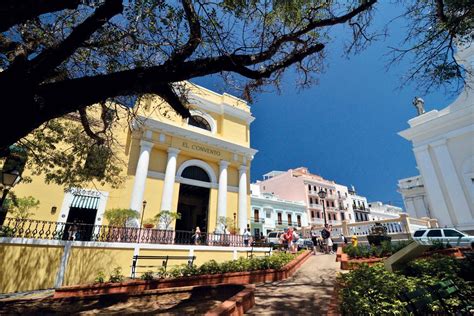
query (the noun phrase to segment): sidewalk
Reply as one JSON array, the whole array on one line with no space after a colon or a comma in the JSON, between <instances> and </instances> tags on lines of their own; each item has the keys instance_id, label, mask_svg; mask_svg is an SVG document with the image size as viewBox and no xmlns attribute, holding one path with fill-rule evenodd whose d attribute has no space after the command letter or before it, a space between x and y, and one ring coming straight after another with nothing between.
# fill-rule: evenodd
<instances>
[{"instance_id":1,"label":"sidewalk","mask_svg":"<svg viewBox=\"0 0 474 316\"><path fill-rule=\"evenodd\" d=\"M337 272L339 271L339 263L335 261L337 255L330 255L318 254L309 258L295 274L289 279L282 281L257 285L255 296L255 306L246 313L250 315L269 314L276 315L324 315L329 305Z\"/></svg>"}]
</instances>

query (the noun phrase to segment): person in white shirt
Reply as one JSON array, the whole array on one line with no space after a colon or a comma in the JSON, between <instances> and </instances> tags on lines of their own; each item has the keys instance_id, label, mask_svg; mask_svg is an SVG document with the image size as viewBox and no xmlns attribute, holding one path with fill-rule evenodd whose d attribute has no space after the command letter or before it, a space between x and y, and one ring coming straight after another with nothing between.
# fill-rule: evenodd
<instances>
[{"instance_id":1,"label":"person in white shirt","mask_svg":"<svg viewBox=\"0 0 474 316\"><path fill-rule=\"evenodd\" d=\"M244 229L243 238L245 247L246 245L246 248L249 244L249 241L251 237L251 233L246 229Z\"/></svg>"}]
</instances>

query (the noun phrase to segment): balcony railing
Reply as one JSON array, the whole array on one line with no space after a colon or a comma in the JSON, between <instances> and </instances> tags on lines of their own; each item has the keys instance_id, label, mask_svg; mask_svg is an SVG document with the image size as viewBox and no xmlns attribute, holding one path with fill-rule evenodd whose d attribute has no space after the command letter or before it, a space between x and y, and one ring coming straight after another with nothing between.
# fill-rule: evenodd
<instances>
[{"instance_id":1,"label":"balcony railing","mask_svg":"<svg viewBox=\"0 0 474 316\"><path fill-rule=\"evenodd\" d=\"M7 218L0 230L0 237L25 238L52 240L72 240L81 241L104 242L141 243L186 245L193 244L215 246L230 246L237 247L244 246L243 236L231 234L218 234L202 232L196 237L194 233L189 231L169 230L139 228L127 227L118 227L103 225L81 224L55 222L36 220L23 220Z\"/></svg>"},{"instance_id":2,"label":"balcony railing","mask_svg":"<svg viewBox=\"0 0 474 316\"><path fill-rule=\"evenodd\" d=\"M255 218L256 217L251 217L250 219L252 223L265 223L265 218L259 218L261 217Z\"/></svg>"}]
</instances>

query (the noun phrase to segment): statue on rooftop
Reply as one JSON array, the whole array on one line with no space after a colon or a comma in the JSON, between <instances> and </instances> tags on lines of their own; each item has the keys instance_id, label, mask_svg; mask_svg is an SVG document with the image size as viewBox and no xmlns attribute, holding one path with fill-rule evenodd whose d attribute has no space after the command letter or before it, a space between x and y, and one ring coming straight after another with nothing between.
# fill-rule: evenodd
<instances>
[{"instance_id":1,"label":"statue on rooftop","mask_svg":"<svg viewBox=\"0 0 474 316\"><path fill-rule=\"evenodd\" d=\"M415 97L412 103L416 108L418 113L418 116L424 114L425 112L424 105L424 101L423 99L419 97Z\"/></svg>"}]
</instances>

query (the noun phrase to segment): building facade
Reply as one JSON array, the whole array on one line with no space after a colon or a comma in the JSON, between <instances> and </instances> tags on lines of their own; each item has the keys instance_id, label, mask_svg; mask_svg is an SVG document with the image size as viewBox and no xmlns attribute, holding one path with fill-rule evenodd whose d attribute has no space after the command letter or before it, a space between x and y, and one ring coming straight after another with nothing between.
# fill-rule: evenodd
<instances>
[{"instance_id":1,"label":"building facade","mask_svg":"<svg viewBox=\"0 0 474 316\"><path fill-rule=\"evenodd\" d=\"M389 219L394 219L399 218L401 213L403 213L403 209L399 207L388 204L385 204L379 201L375 201L377 202L370 202L369 201L368 206L370 210L369 216L369 220L374 221Z\"/></svg>"},{"instance_id":2,"label":"building facade","mask_svg":"<svg viewBox=\"0 0 474 316\"><path fill-rule=\"evenodd\" d=\"M413 149L427 199L431 216L437 219L440 225L454 227L466 231L474 231L474 88L474 79L471 74L467 79L464 90L452 104L441 110L433 110L422 114L408 121L409 128L398 134L413 144ZM468 76L474 69L474 46L459 49L457 60L466 67ZM406 205L411 204L409 190L402 188L401 192Z\"/></svg>"},{"instance_id":3,"label":"building facade","mask_svg":"<svg viewBox=\"0 0 474 316\"><path fill-rule=\"evenodd\" d=\"M271 193L260 193L260 185L251 184L251 215L250 224L252 235L257 237L262 235L266 237L269 232L277 230L280 231L290 227L295 227L296 229L300 229L309 225L307 215L306 206L304 202L300 201L292 201L282 199Z\"/></svg>"},{"instance_id":4,"label":"building facade","mask_svg":"<svg viewBox=\"0 0 474 316\"><path fill-rule=\"evenodd\" d=\"M263 180L257 182L262 193L268 193L273 194L285 200L298 201L302 201L306 204L308 220L310 225L324 225L323 202L326 215L326 222L330 224L340 224L342 220L355 221L353 206L353 197L346 186L340 185L331 180L327 180L318 175L312 174L304 166L286 171L273 171L264 175ZM318 193L321 189L326 192L326 198L323 200L319 198ZM367 202L365 198L365 207Z\"/></svg>"},{"instance_id":5,"label":"building facade","mask_svg":"<svg viewBox=\"0 0 474 316\"><path fill-rule=\"evenodd\" d=\"M431 214L429 202L423 182L422 176L409 177L411 178L400 179L398 182L398 192L402 195L405 208L407 213L412 217L418 218L427 217L432 218Z\"/></svg>"},{"instance_id":6,"label":"building facade","mask_svg":"<svg viewBox=\"0 0 474 316\"><path fill-rule=\"evenodd\" d=\"M142 219L150 219L163 210L181 213L181 218L172 223L172 229L189 231L199 227L204 232L211 232L222 229L219 218L234 218L236 227L241 232L249 225L250 209L249 175L251 162L257 150L250 148L250 124L254 119L246 102L225 93L219 94L187 82L188 98L191 115L190 119L183 119L174 112L170 106L157 97L150 96L140 101L137 114L130 129L129 124L115 126L115 136L120 144L117 154L123 162L123 175L126 179L120 189L112 188L109 184L67 189L58 185L46 184L41 176L32 176L32 183L21 183L13 189L17 196L33 196L40 200L42 208L33 215L34 219L64 222L76 222L96 225L107 224L103 213L109 208L130 208L140 213L138 219L128 224L138 228ZM32 174L26 170L26 175Z\"/></svg>"},{"instance_id":7,"label":"building facade","mask_svg":"<svg viewBox=\"0 0 474 316\"><path fill-rule=\"evenodd\" d=\"M350 199L352 203L352 208L354 215L354 222L359 222L366 221L370 220L370 208L368 207L367 198L363 196L358 195L354 187L355 186L351 186L351 189L348 190Z\"/></svg>"}]
</instances>

